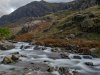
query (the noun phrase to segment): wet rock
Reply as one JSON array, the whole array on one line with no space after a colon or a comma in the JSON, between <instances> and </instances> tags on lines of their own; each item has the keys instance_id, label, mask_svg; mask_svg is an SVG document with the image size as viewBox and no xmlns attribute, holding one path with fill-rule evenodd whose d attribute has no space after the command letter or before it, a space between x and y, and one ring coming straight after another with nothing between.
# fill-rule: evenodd
<instances>
[{"instance_id":1,"label":"wet rock","mask_svg":"<svg viewBox=\"0 0 100 75\"><path fill-rule=\"evenodd\" d=\"M12 56L8 56L4 57L3 61L1 63L5 64L9 64L17 62L19 59L17 56L13 55Z\"/></svg>"},{"instance_id":2,"label":"wet rock","mask_svg":"<svg viewBox=\"0 0 100 75\"><path fill-rule=\"evenodd\" d=\"M15 68L11 68L8 70L15 70Z\"/></svg>"},{"instance_id":3,"label":"wet rock","mask_svg":"<svg viewBox=\"0 0 100 75\"><path fill-rule=\"evenodd\" d=\"M25 71L29 70L29 69L25 67L24 69Z\"/></svg>"},{"instance_id":4,"label":"wet rock","mask_svg":"<svg viewBox=\"0 0 100 75\"><path fill-rule=\"evenodd\" d=\"M88 66L93 66L93 63L91 62L85 62L84 64Z\"/></svg>"},{"instance_id":5,"label":"wet rock","mask_svg":"<svg viewBox=\"0 0 100 75\"><path fill-rule=\"evenodd\" d=\"M72 75L80 75L80 73L76 71L71 72L74 74Z\"/></svg>"},{"instance_id":6,"label":"wet rock","mask_svg":"<svg viewBox=\"0 0 100 75\"><path fill-rule=\"evenodd\" d=\"M35 46L34 49L35 50L39 50L42 49L38 46Z\"/></svg>"},{"instance_id":7,"label":"wet rock","mask_svg":"<svg viewBox=\"0 0 100 75\"><path fill-rule=\"evenodd\" d=\"M46 47L42 47L42 50L46 50L47 48Z\"/></svg>"},{"instance_id":8,"label":"wet rock","mask_svg":"<svg viewBox=\"0 0 100 75\"><path fill-rule=\"evenodd\" d=\"M4 64L8 64L13 63L15 62L11 59L12 58L8 56L7 58L7 56L5 57L4 58L2 62Z\"/></svg>"},{"instance_id":9,"label":"wet rock","mask_svg":"<svg viewBox=\"0 0 100 75\"><path fill-rule=\"evenodd\" d=\"M53 72L54 70L54 68L53 67L49 67L47 70L47 72Z\"/></svg>"},{"instance_id":10,"label":"wet rock","mask_svg":"<svg viewBox=\"0 0 100 75\"><path fill-rule=\"evenodd\" d=\"M32 61L30 64L34 65L34 63Z\"/></svg>"},{"instance_id":11,"label":"wet rock","mask_svg":"<svg viewBox=\"0 0 100 75\"><path fill-rule=\"evenodd\" d=\"M16 55L20 53L18 52L15 52L13 53L10 54Z\"/></svg>"},{"instance_id":12,"label":"wet rock","mask_svg":"<svg viewBox=\"0 0 100 75\"><path fill-rule=\"evenodd\" d=\"M32 47L31 45L27 45L29 46L25 46L24 49L28 49Z\"/></svg>"},{"instance_id":13,"label":"wet rock","mask_svg":"<svg viewBox=\"0 0 100 75\"><path fill-rule=\"evenodd\" d=\"M11 58L14 62L15 61L19 60L19 57L14 55L13 54Z\"/></svg>"},{"instance_id":14,"label":"wet rock","mask_svg":"<svg viewBox=\"0 0 100 75\"><path fill-rule=\"evenodd\" d=\"M23 45L19 48L22 49L24 48L24 45Z\"/></svg>"},{"instance_id":15,"label":"wet rock","mask_svg":"<svg viewBox=\"0 0 100 75\"><path fill-rule=\"evenodd\" d=\"M27 58L27 56L25 55L20 55L20 57L24 57Z\"/></svg>"},{"instance_id":16,"label":"wet rock","mask_svg":"<svg viewBox=\"0 0 100 75\"><path fill-rule=\"evenodd\" d=\"M59 68L58 72L62 75L72 75L69 73L69 69L65 67L59 67Z\"/></svg>"},{"instance_id":17,"label":"wet rock","mask_svg":"<svg viewBox=\"0 0 100 75\"><path fill-rule=\"evenodd\" d=\"M68 55L63 53L59 55L61 56L61 58L69 59Z\"/></svg>"}]
</instances>

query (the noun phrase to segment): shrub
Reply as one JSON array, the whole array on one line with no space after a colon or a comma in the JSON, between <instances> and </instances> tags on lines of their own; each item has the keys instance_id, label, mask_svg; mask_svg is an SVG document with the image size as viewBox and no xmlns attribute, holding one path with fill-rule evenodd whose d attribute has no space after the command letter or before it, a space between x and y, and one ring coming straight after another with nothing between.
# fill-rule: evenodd
<instances>
[{"instance_id":1,"label":"shrub","mask_svg":"<svg viewBox=\"0 0 100 75\"><path fill-rule=\"evenodd\" d=\"M78 22L82 22L85 18L87 16L85 16L81 14L77 14L73 16L75 17L72 18L73 21Z\"/></svg>"},{"instance_id":2,"label":"shrub","mask_svg":"<svg viewBox=\"0 0 100 75\"><path fill-rule=\"evenodd\" d=\"M3 27L1 27L0 30L0 39L7 39L11 36L11 32L9 28Z\"/></svg>"}]
</instances>

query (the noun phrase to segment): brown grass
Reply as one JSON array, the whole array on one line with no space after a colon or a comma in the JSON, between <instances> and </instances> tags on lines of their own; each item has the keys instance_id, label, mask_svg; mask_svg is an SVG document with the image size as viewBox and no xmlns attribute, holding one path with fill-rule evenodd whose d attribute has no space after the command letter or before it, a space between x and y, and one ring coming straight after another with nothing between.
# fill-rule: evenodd
<instances>
[{"instance_id":1,"label":"brown grass","mask_svg":"<svg viewBox=\"0 0 100 75\"><path fill-rule=\"evenodd\" d=\"M55 46L66 47L66 46L71 44L74 45L78 45L80 47L88 47L89 48L100 47L100 41L96 41L92 40L91 42L91 40L77 39L68 40L64 39L59 39L55 38L57 39L53 38L46 38L42 39L38 39L36 44L48 45Z\"/></svg>"},{"instance_id":2,"label":"brown grass","mask_svg":"<svg viewBox=\"0 0 100 75\"><path fill-rule=\"evenodd\" d=\"M32 40L33 36L32 38L32 34L26 34L28 33L25 34L16 36L15 40L18 41L25 41Z\"/></svg>"}]
</instances>

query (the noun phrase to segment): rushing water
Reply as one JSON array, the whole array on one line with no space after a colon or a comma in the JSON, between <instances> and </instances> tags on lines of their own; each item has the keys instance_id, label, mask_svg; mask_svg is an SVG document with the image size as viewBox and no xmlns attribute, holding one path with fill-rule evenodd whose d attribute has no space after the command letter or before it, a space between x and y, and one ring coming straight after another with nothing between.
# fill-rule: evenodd
<instances>
[{"instance_id":1,"label":"rushing water","mask_svg":"<svg viewBox=\"0 0 100 75\"><path fill-rule=\"evenodd\" d=\"M21 49L19 48L23 45L24 46L28 46L29 44L30 43L19 42L14 44L15 46L15 48L10 50L5 51L1 51L0 54L0 61L2 61L5 56L10 55L15 52L19 52L20 55L23 55L23 57L20 57L20 60L22 61L20 61L15 64L6 65L2 64L0 66L0 71L1 73L5 71L9 73L3 75L14 75L13 73L11 73L9 69L15 68L17 72L15 72L15 74L16 75L22 75L22 68L29 67L30 67L29 71L28 71L27 75L60 75L58 71L55 70L51 73L47 73L44 71L37 70L36 72L34 69L34 74L31 68L33 66L29 64L32 63L36 63L36 64L38 63L42 65L41 68L43 68L43 70L45 70L45 66L47 65L51 67L66 67L70 69L70 72L74 71L78 71L79 72L83 75L100 75L100 60L99 58L87 59L63 59L59 57L59 55L56 53L51 52L51 47L47 47L46 50L42 50L41 51L42 46L40 46L41 48L38 50L34 50L34 47L36 46L31 46L30 48L26 49ZM93 66L91 66L91 67L84 64L84 62L91 62L95 65ZM55 57L55 59L51 58L49 57ZM58 56L59 58L58 60Z\"/></svg>"}]
</instances>

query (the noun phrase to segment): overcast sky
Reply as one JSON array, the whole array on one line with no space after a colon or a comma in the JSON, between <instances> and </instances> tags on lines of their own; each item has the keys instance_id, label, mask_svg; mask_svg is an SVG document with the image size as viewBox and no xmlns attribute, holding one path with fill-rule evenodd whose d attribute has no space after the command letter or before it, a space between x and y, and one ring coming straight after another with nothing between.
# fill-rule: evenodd
<instances>
[{"instance_id":1,"label":"overcast sky","mask_svg":"<svg viewBox=\"0 0 100 75\"><path fill-rule=\"evenodd\" d=\"M16 9L20 7L33 1L41 1L39 0L0 0L0 16L11 13L12 12ZM54 2L68 2L73 0L47 0L45 1Z\"/></svg>"}]
</instances>

